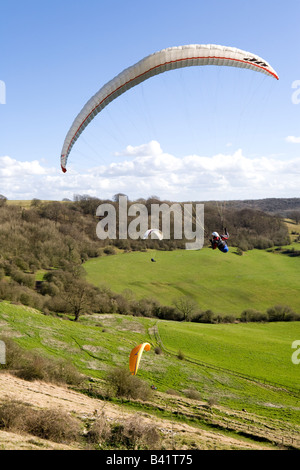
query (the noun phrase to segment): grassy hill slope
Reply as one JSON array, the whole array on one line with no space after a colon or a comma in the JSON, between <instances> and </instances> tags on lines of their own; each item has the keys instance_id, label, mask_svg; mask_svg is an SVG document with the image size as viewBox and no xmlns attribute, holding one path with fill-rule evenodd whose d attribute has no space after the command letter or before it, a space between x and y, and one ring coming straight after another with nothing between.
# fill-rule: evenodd
<instances>
[{"instance_id":1,"label":"grassy hill slope","mask_svg":"<svg viewBox=\"0 0 300 470\"><path fill-rule=\"evenodd\" d=\"M212 309L215 313L234 314L239 315L245 308L252 308L262 311L276 304L288 305L296 311L300 312L300 279L299 275L300 263L300 257L292 258L282 255L259 250L250 250L242 256L236 255L234 247L227 255L205 248L199 251L147 252L125 253L90 260L84 264L87 274L87 280L96 285L106 284L114 291L120 293L127 289L131 290L138 298L147 297L154 297L164 305L170 305L174 299L184 295L192 297L198 304L201 309ZM152 255L156 259L156 263L150 262Z\"/></svg>"},{"instance_id":2,"label":"grassy hill slope","mask_svg":"<svg viewBox=\"0 0 300 470\"><path fill-rule=\"evenodd\" d=\"M150 413L172 413L172 408L167 412L170 397L166 392L173 389L183 400L188 389L197 391L203 404L213 400L217 407L213 414L200 414L206 409L193 402L184 404L185 410L180 419L196 421L197 425L212 428L216 418L222 429L236 429L237 423L246 431L249 426L249 415L246 420L234 415L245 409L251 416L251 421L256 422L253 432L262 435L271 429L272 439L283 434L297 440L300 434L299 381L299 366L291 363L291 342L300 336L299 323L256 325L206 325L161 321L153 319L116 315L92 315L81 317L79 322L44 315L27 307L0 302L0 321L2 337L11 337L25 349L34 351L51 358L55 361L62 358L73 363L82 373L102 383L107 371L116 366L128 367L128 359L131 349L140 342L149 341L152 345L151 350L143 355L138 375L150 385L155 383L161 396L153 395L153 403L145 406ZM126 407L144 409L144 405L127 402ZM163 349L163 354L155 354L155 347L160 343ZM178 348L183 349L184 360L177 359ZM227 419L232 414L232 422L229 427Z\"/></svg>"}]
</instances>

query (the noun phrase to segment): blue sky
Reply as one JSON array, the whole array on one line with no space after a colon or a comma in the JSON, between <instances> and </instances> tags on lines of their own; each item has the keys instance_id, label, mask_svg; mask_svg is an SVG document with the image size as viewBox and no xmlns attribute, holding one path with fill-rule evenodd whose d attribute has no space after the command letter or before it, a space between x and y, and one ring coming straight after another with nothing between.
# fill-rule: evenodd
<instances>
[{"instance_id":1,"label":"blue sky","mask_svg":"<svg viewBox=\"0 0 300 470\"><path fill-rule=\"evenodd\" d=\"M300 45L299 32L300 2L296 0L234 1L164 0L110 0L1 0L1 38L2 46L0 80L6 87L5 103L0 103L0 193L11 199L72 199L75 193L101 197L111 197L118 192L126 193L131 199L155 195L172 200L253 199L264 197L299 197L300 177L300 96ZM65 136L74 118L89 98L103 85L124 69L149 54L167 47L196 43L229 45L253 52L268 61L279 74L279 82L256 72L226 67L193 67L170 72L154 77L118 98L97 116L74 146L69 159L68 172L63 175L60 169L60 154Z\"/></svg>"}]
</instances>

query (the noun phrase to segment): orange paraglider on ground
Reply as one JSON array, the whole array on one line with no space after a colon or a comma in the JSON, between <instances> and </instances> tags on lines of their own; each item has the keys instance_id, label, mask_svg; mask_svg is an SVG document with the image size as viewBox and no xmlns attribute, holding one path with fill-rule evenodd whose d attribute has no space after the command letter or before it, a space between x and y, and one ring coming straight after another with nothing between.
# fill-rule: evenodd
<instances>
[{"instance_id":1,"label":"orange paraglider on ground","mask_svg":"<svg viewBox=\"0 0 300 470\"><path fill-rule=\"evenodd\" d=\"M139 365L142 354L144 350L149 351L151 347L150 343L145 342L145 343L140 344L134 348L132 350L130 354L129 361L129 368L132 375L136 375Z\"/></svg>"}]
</instances>

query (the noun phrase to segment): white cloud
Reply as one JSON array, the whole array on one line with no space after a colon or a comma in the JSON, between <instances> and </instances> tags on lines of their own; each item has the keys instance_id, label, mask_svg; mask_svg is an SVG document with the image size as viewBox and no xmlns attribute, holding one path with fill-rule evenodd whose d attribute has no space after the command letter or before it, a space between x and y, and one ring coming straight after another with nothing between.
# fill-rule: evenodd
<instances>
[{"instance_id":1,"label":"white cloud","mask_svg":"<svg viewBox=\"0 0 300 470\"><path fill-rule=\"evenodd\" d=\"M8 156L0 157L0 177L14 177L17 175L24 175L22 176L31 175L41 175L45 174L45 170L40 164L37 160L29 162L23 162L15 160Z\"/></svg>"},{"instance_id":2,"label":"white cloud","mask_svg":"<svg viewBox=\"0 0 300 470\"><path fill-rule=\"evenodd\" d=\"M160 144L156 141L150 141L149 143L134 147L130 145L129 144L123 152L117 152L116 151L115 156L147 156L151 156L158 155L162 154L162 150Z\"/></svg>"},{"instance_id":3,"label":"white cloud","mask_svg":"<svg viewBox=\"0 0 300 470\"><path fill-rule=\"evenodd\" d=\"M54 199L61 200L66 197L73 198L73 194L86 194L103 198L110 198L118 192L126 193L130 199L149 196L155 194L163 199L180 200L240 199L272 197L299 197L300 177L300 158L286 159L270 156L250 158L244 155L241 149L229 154L218 154L211 157L195 155L190 155L180 158L164 152L158 142L153 142L135 147L129 146L117 156L125 158L108 164L84 170L76 170L70 159L67 173L63 174L59 168L48 168L38 161L26 162L19 162L9 157L0 157L0 193L11 199Z\"/></svg>"},{"instance_id":4,"label":"white cloud","mask_svg":"<svg viewBox=\"0 0 300 470\"><path fill-rule=\"evenodd\" d=\"M294 143L300 143L300 137L292 136L287 136L286 139L287 142Z\"/></svg>"}]
</instances>

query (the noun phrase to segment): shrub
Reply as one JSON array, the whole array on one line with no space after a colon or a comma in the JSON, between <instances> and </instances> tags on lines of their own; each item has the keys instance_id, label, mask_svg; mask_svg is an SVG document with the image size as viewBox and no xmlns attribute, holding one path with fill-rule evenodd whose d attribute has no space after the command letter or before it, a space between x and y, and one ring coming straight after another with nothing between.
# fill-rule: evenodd
<instances>
[{"instance_id":1,"label":"shrub","mask_svg":"<svg viewBox=\"0 0 300 470\"><path fill-rule=\"evenodd\" d=\"M240 318L241 322L263 322L268 320L268 318L266 314L262 313L261 312L254 309L246 309L241 313L241 317Z\"/></svg>"},{"instance_id":2,"label":"shrub","mask_svg":"<svg viewBox=\"0 0 300 470\"><path fill-rule=\"evenodd\" d=\"M184 354L180 349L177 354L177 358L180 360L184 360L185 358Z\"/></svg>"},{"instance_id":3,"label":"shrub","mask_svg":"<svg viewBox=\"0 0 300 470\"><path fill-rule=\"evenodd\" d=\"M109 245L110 246L108 246L105 248L104 248L103 252L108 255L112 255L116 254L116 250L113 248L115 247L113 247Z\"/></svg>"},{"instance_id":4,"label":"shrub","mask_svg":"<svg viewBox=\"0 0 300 470\"><path fill-rule=\"evenodd\" d=\"M32 360L25 363L22 367L15 371L15 375L20 378L27 381L43 380L45 377L45 371L43 367L44 362L42 358L37 356L33 358L32 359Z\"/></svg>"},{"instance_id":5,"label":"shrub","mask_svg":"<svg viewBox=\"0 0 300 470\"><path fill-rule=\"evenodd\" d=\"M240 239L238 242L237 247L240 251L238 252L245 252L249 250L247 249L250 249L249 245L249 241L248 241L245 239Z\"/></svg>"},{"instance_id":6,"label":"shrub","mask_svg":"<svg viewBox=\"0 0 300 470\"><path fill-rule=\"evenodd\" d=\"M80 427L78 421L60 410L39 410L33 409L30 405L14 400L10 400L0 405L0 429L24 432L28 433L43 439L47 439L58 443L76 441L80 434Z\"/></svg>"},{"instance_id":7,"label":"shrub","mask_svg":"<svg viewBox=\"0 0 300 470\"><path fill-rule=\"evenodd\" d=\"M1 404L0 409L0 429L5 430L13 430L24 431L24 416L26 416L29 409L29 405L26 405L19 401L15 400L9 400Z\"/></svg>"},{"instance_id":8,"label":"shrub","mask_svg":"<svg viewBox=\"0 0 300 470\"><path fill-rule=\"evenodd\" d=\"M78 421L74 418L65 413L60 410L37 410L29 415L26 420L26 427L25 429L28 433L41 438L50 440L59 443L77 441L80 434L80 426Z\"/></svg>"},{"instance_id":9,"label":"shrub","mask_svg":"<svg viewBox=\"0 0 300 470\"><path fill-rule=\"evenodd\" d=\"M161 319L179 321L183 321L184 317L183 313L178 311L176 307L170 306L159 306L156 310L156 316Z\"/></svg>"},{"instance_id":10,"label":"shrub","mask_svg":"<svg viewBox=\"0 0 300 470\"><path fill-rule=\"evenodd\" d=\"M84 378L71 363L61 360L55 360L51 358L47 358L25 350L20 347L9 338L3 338L6 348L6 364L2 367L8 370L13 370L15 375L27 381L42 380L55 383L62 383L70 385L78 385L82 382Z\"/></svg>"},{"instance_id":11,"label":"shrub","mask_svg":"<svg viewBox=\"0 0 300 470\"><path fill-rule=\"evenodd\" d=\"M192 315L191 320L192 322L207 323L213 323L214 318L214 314L212 310L207 310L203 312L196 312Z\"/></svg>"},{"instance_id":12,"label":"shrub","mask_svg":"<svg viewBox=\"0 0 300 470\"><path fill-rule=\"evenodd\" d=\"M189 389L184 391L186 397L195 400L199 400L201 399L201 395L200 394L197 390L193 389Z\"/></svg>"},{"instance_id":13,"label":"shrub","mask_svg":"<svg viewBox=\"0 0 300 470\"><path fill-rule=\"evenodd\" d=\"M100 444L100 445L107 441L109 441L111 437L111 428L108 422L104 413L100 413L102 414L96 419L87 433L86 437L88 441L89 442L95 444Z\"/></svg>"},{"instance_id":14,"label":"shrub","mask_svg":"<svg viewBox=\"0 0 300 470\"><path fill-rule=\"evenodd\" d=\"M107 374L106 379L110 387L111 391L114 396L124 398L141 399L146 400L150 397L151 391L148 385L136 376L131 374L127 369L121 368L116 368Z\"/></svg>"},{"instance_id":15,"label":"shrub","mask_svg":"<svg viewBox=\"0 0 300 470\"><path fill-rule=\"evenodd\" d=\"M35 276L31 274L27 274L17 269L12 269L11 272L11 276L18 284L26 286L32 289L35 287Z\"/></svg>"},{"instance_id":16,"label":"shrub","mask_svg":"<svg viewBox=\"0 0 300 470\"><path fill-rule=\"evenodd\" d=\"M235 317L232 315L225 315L223 318L223 322L226 323L234 323L236 321L236 317Z\"/></svg>"},{"instance_id":17,"label":"shrub","mask_svg":"<svg viewBox=\"0 0 300 470\"><path fill-rule=\"evenodd\" d=\"M278 321L294 321L294 320L299 318L299 317L289 306L281 305L275 305L267 310L267 314L269 322Z\"/></svg>"},{"instance_id":18,"label":"shrub","mask_svg":"<svg viewBox=\"0 0 300 470\"><path fill-rule=\"evenodd\" d=\"M109 424L104 414L102 413L93 424L87 434L87 439L90 443L97 444L102 448L111 449L141 450L144 449L156 449L160 446L161 439L160 435L155 426L141 421L140 417L136 415L123 423L111 423Z\"/></svg>"},{"instance_id":19,"label":"shrub","mask_svg":"<svg viewBox=\"0 0 300 470\"><path fill-rule=\"evenodd\" d=\"M127 450L156 449L160 442L160 436L155 426L151 424L148 424L142 421L138 415L136 415L130 419L124 424L113 426L110 440L110 444L114 448L117 446L124 446Z\"/></svg>"},{"instance_id":20,"label":"shrub","mask_svg":"<svg viewBox=\"0 0 300 470\"><path fill-rule=\"evenodd\" d=\"M212 407L217 405L217 401L214 397L210 397L212 398L209 398L207 402L209 407L212 408Z\"/></svg>"},{"instance_id":21,"label":"shrub","mask_svg":"<svg viewBox=\"0 0 300 470\"><path fill-rule=\"evenodd\" d=\"M165 392L170 395L179 397L181 396L180 392L177 391L173 389L169 389Z\"/></svg>"}]
</instances>

